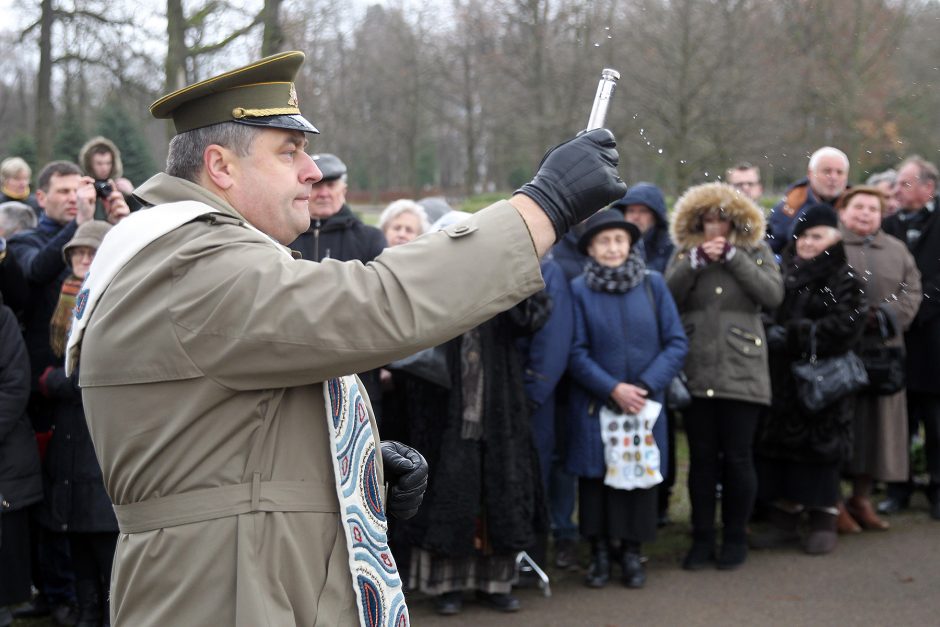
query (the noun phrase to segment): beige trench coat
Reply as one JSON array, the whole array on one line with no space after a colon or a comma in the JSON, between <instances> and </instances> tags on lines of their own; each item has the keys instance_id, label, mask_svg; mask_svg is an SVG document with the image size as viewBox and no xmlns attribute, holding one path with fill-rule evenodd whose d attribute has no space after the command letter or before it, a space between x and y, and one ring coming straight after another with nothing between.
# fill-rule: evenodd
<instances>
[{"instance_id":1,"label":"beige trench coat","mask_svg":"<svg viewBox=\"0 0 940 627\"><path fill-rule=\"evenodd\" d=\"M904 342L903 331L907 330L916 315L922 299L921 277L914 260L904 243L880 230L870 239L859 236L843 228L843 237L847 260L864 286L867 300L872 308L879 307L891 317L903 332L884 342L877 336L867 331L862 340L863 345L878 344L889 346L902 346ZM853 456L846 469L849 475L867 475L881 481L907 481L909 472L908 431L906 392L902 391L890 396L859 395L856 405Z\"/></svg>"},{"instance_id":2,"label":"beige trench coat","mask_svg":"<svg viewBox=\"0 0 940 627\"><path fill-rule=\"evenodd\" d=\"M190 199L209 204L222 214L187 224L145 247L116 277L95 308L85 333L80 362L80 379L88 424L120 526L111 585L112 625L138 627L150 625L334 626L358 624L344 535L339 516L322 382L336 376L368 370L459 335L542 288L539 263L526 225L511 204L500 202L462 223L386 252L370 264L289 260L259 233L244 227L239 213L200 186L160 174L141 187L137 193L153 205Z\"/></svg>"}]
</instances>

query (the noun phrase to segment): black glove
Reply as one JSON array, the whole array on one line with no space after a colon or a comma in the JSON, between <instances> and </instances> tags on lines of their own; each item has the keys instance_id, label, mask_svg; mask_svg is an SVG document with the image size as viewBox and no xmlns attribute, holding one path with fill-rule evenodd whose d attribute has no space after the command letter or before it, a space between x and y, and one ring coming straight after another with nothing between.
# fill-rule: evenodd
<instances>
[{"instance_id":1,"label":"black glove","mask_svg":"<svg viewBox=\"0 0 940 627\"><path fill-rule=\"evenodd\" d=\"M550 150L543 158L535 177L516 192L526 195L536 202L547 215L553 224L557 242L573 226L626 194L627 186L616 173L619 160L614 135L608 129L597 129L582 134Z\"/></svg>"},{"instance_id":2,"label":"black glove","mask_svg":"<svg viewBox=\"0 0 940 627\"><path fill-rule=\"evenodd\" d=\"M766 328L766 337L769 349L771 350L776 351L786 350L787 334L786 328L780 325L774 324Z\"/></svg>"},{"instance_id":3,"label":"black glove","mask_svg":"<svg viewBox=\"0 0 940 627\"><path fill-rule=\"evenodd\" d=\"M418 510L428 483L428 464L421 454L416 450L399 442L390 440L381 442L381 451L386 481L389 485L386 508L387 513L395 515L399 519L405 520L414 516Z\"/></svg>"}]
</instances>

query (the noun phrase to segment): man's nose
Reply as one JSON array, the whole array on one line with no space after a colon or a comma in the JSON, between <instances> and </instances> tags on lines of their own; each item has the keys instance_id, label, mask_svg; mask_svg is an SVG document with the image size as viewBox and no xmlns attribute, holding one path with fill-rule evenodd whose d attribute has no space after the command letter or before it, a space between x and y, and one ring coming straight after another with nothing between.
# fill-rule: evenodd
<instances>
[{"instance_id":1,"label":"man's nose","mask_svg":"<svg viewBox=\"0 0 940 627\"><path fill-rule=\"evenodd\" d=\"M304 183L315 183L323 178L323 174L314 161L306 152L301 152L303 162L299 180Z\"/></svg>"}]
</instances>

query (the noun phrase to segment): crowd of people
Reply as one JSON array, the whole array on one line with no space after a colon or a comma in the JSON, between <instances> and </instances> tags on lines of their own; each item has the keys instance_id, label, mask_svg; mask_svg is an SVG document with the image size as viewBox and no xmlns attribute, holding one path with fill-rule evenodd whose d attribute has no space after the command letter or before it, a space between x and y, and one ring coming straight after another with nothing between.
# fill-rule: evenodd
<instances>
[{"instance_id":1,"label":"crowd of people","mask_svg":"<svg viewBox=\"0 0 940 627\"><path fill-rule=\"evenodd\" d=\"M886 516L908 508L914 488L909 444L923 425L931 516L940 521L940 374L930 354L940 350L940 280L937 166L915 155L860 185L849 185L849 160L838 148L823 147L811 155L806 178L794 183L767 216L758 168L745 163L728 169L724 182L703 183L684 191L669 210L664 193L652 183L637 183L619 200L563 236L540 264L546 289L455 339L360 375L385 439L399 440L425 454L431 469L425 501L415 518L391 522L390 542L408 590L431 595L440 614L460 613L466 590L497 610L516 611L517 555L522 551L562 569L577 566L580 542L591 545L584 584L603 588L617 569L629 589L647 584L642 550L670 520L669 503L676 479L676 437L688 438L692 542L681 565L688 570L739 568L751 549L801 544L806 553L825 554L835 549L838 534L890 528ZM0 163L0 534L0 627L16 616L50 612L58 624L109 625L109 579L119 529L86 422L77 372L65 373L63 358L82 282L108 230L140 206L130 181L121 178L120 150L100 136L87 142L77 164L58 160L42 167L35 182L27 162L15 156ZM443 198L393 201L380 215L377 228L364 224L346 202L347 168L339 156L323 153L312 156L322 174L309 199L310 228L289 246L306 260L373 261L388 247L404 246L428 232L445 230L457 237L468 214L453 210ZM816 409L804 404L799 368L853 356L863 364L868 384L840 391ZM877 484L888 488L884 501L872 503Z\"/></svg>"}]
</instances>

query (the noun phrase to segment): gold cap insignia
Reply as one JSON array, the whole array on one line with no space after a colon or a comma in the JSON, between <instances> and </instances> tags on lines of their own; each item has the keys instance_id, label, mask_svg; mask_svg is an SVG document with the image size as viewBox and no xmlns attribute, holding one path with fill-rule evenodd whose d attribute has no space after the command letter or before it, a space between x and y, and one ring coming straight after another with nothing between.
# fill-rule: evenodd
<instances>
[{"instance_id":1,"label":"gold cap insignia","mask_svg":"<svg viewBox=\"0 0 940 627\"><path fill-rule=\"evenodd\" d=\"M299 107L299 102L296 91L295 86L292 82L290 86L288 105L292 107Z\"/></svg>"}]
</instances>

